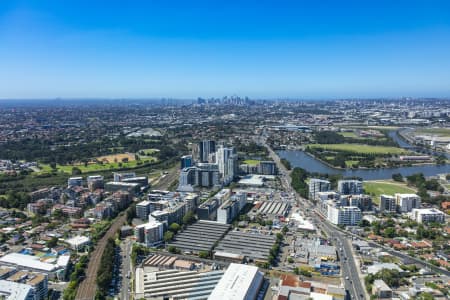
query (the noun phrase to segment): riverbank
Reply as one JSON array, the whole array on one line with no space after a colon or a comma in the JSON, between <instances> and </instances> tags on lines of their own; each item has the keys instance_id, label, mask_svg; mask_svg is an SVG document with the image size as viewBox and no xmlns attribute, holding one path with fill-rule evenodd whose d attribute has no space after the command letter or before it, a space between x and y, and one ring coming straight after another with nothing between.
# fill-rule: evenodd
<instances>
[{"instance_id":1,"label":"riverbank","mask_svg":"<svg viewBox=\"0 0 450 300\"><path fill-rule=\"evenodd\" d=\"M361 167L348 167L344 168L336 166L333 165L328 162L323 160L319 157L316 156L311 153L302 150L305 154L317 160L331 168L338 170L345 170L349 169L354 170L376 170L382 168L391 168L389 167L381 167L377 168ZM428 162L424 162L420 163L409 163L402 166L397 166L392 168L411 167L415 166L432 165L437 165L436 163Z\"/></svg>"},{"instance_id":2,"label":"riverbank","mask_svg":"<svg viewBox=\"0 0 450 300\"><path fill-rule=\"evenodd\" d=\"M450 173L450 164L440 165L428 165L408 166L389 168L365 169L337 169L329 166L312 156L300 150L283 150L276 152L279 157L287 159L293 167L300 167L311 173L334 174L338 174L344 177L358 177L364 180L376 180L391 179L393 174L399 173L404 176L408 176L417 173L422 173L426 176L434 176L437 174Z\"/></svg>"}]
</instances>

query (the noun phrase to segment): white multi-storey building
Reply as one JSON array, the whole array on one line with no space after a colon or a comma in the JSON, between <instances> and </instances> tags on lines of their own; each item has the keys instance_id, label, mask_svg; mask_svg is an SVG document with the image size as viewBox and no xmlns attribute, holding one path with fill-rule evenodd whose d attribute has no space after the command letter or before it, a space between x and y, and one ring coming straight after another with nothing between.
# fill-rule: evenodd
<instances>
[{"instance_id":1,"label":"white multi-storey building","mask_svg":"<svg viewBox=\"0 0 450 300\"><path fill-rule=\"evenodd\" d=\"M137 241L144 244L149 247L157 245L161 243L163 239L164 229L164 224L155 220L150 214L149 218L149 222L144 224L139 225L135 227L135 236Z\"/></svg>"},{"instance_id":2,"label":"white multi-storey building","mask_svg":"<svg viewBox=\"0 0 450 300\"><path fill-rule=\"evenodd\" d=\"M386 195L382 194L381 196L380 194L380 204L379 206L380 212L384 212L395 213L397 208L395 196Z\"/></svg>"},{"instance_id":3,"label":"white multi-storey building","mask_svg":"<svg viewBox=\"0 0 450 300\"><path fill-rule=\"evenodd\" d=\"M320 179L312 178L309 182L309 195L310 199L315 200L318 192L325 192L330 191L331 186L329 181Z\"/></svg>"},{"instance_id":4,"label":"white multi-storey building","mask_svg":"<svg viewBox=\"0 0 450 300\"><path fill-rule=\"evenodd\" d=\"M337 207L329 203L328 210L327 219L332 223L338 225L346 225L350 226L357 225L361 221L362 215L361 210L357 207L353 206L349 206Z\"/></svg>"},{"instance_id":5,"label":"white multi-storey building","mask_svg":"<svg viewBox=\"0 0 450 300\"><path fill-rule=\"evenodd\" d=\"M437 209L433 208L425 208L423 209L412 209L411 215L414 220L419 223L428 223L432 222L441 223L445 222L445 214L441 211Z\"/></svg>"},{"instance_id":6,"label":"white multi-storey building","mask_svg":"<svg viewBox=\"0 0 450 300\"><path fill-rule=\"evenodd\" d=\"M418 195L414 194L403 194L397 193L395 194L397 209L398 207L399 212L403 213L410 212L415 208L420 208L421 204L421 199Z\"/></svg>"},{"instance_id":7,"label":"white multi-storey building","mask_svg":"<svg viewBox=\"0 0 450 300\"><path fill-rule=\"evenodd\" d=\"M338 192L342 195L353 195L362 194L363 192L363 184L361 181L357 180L339 180L338 183Z\"/></svg>"}]
</instances>

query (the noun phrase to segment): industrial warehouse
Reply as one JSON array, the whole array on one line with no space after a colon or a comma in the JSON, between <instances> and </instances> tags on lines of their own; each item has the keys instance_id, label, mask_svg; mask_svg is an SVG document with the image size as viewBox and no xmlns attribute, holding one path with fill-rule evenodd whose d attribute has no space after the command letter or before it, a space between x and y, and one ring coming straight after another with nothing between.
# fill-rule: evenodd
<instances>
[{"instance_id":1,"label":"industrial warehouse","mask_svg":"<svg viewBox=\"0 0 450 300\"><path fill-rule=\"evenodd\" d=\"M269 252L275 243L275 237L272 235L257 234L238 231L230 231L219 243L219 245L214 249L216 250L215 257L217 259L224 259L231 254L242 256L246 258L250 261L268 261Z\"/></svg>"},{"instance_id":2,"label":"industrial warehouse","mask_svg":"<svg viewBox=\"0 0 450 300\"><path fill-rule=\"evenodd\" d=\"M209 221L200 221L188 227L184 231L176 235L175 239L168 246L173 246L185 252L197 253L201 251L211 251L215 244L217 242L221 239L230 228L230 225Z\"/></svg>"},{"instance_id":3,"label":"industrial warehouse","mask_svg":"<svg viewBox=\"0 0 450 300\"><path fill-rule=\"evenodd\" d=\"M148 268L136 268L135 298L138 299L142 298L151 299L184 299L188 298L197 299L207 299L224 274L224 271L220 270L207 272L187 271L170 270L154 271L154 268Z\"/></svg>"}]
</instances>

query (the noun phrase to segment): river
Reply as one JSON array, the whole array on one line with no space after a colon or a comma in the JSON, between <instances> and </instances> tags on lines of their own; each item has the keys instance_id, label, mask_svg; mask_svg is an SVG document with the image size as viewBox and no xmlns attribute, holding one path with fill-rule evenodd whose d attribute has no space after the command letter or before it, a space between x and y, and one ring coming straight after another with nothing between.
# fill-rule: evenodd
<instances>
[{"instance_id":1,"label":"river","mask_svg":"<svg viewBox=\"0 0 450 300\"><path fill-rule=\"evenodd\" d=\"M288 160L293 167L301 167L309 172L313 172L333 174L341 174L345 177L359 177L364 180L368 180L391 179L393 174L400 173L404 176L407 176L416 173L422 173L426 176L433 176L442 173L450 173L450 164L440 165L425 165L405 167L369 169L338 169L332 168L313 157L300 150L281 150L276 152L280 158L284 158ZM402 148L412 148L412 146L398 136L394 131L389 134Z\"/></svg>"}]
</instances>

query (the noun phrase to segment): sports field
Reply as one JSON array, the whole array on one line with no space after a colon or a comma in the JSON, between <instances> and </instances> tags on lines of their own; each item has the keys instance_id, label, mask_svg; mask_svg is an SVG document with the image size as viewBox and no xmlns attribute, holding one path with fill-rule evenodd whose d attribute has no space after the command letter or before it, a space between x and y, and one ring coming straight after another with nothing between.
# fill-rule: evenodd
<instances>
[{"instance_id":1,"label":"sports field","mask_svg":"<svg viewBox=\"0 0 450 300\"><path fill-rule=\"evenodd\" d=\"M248 164L249 165L254 166L258 165L260 161L258 160L254 160L248 159L250 160L244 160L244 164Z\"/></svg>"},{"instance_id":2,"label":"sports field","mask_svg":"<svg viewBox=\"0 0 450 300\"><path fill-rule=\"evenodd\" d=\"M310 144L309 147L316 148L323 148L327 150L334 151L344 151L356 153L369 154L402 154L408 152L401 148L396 147L384 146L375 146L360 144Z\"/></svg>"},{"instance_id":3,"label":"sports field","mask_svg":"<svg viewBox=\"0 0 450 300\"><path fill-rule=\"evenodd\" d=\"M63 165L57 164L56 169L61 172L71 174L74 167L76 167L81 170L82 173L110 170L116 170L126 168L134 168L141 164L145 163L154 162L158 159L150 154L157 152L157 149L143 149L145 156L139 155L140 160L136 160L135 154L131 153L123 153L101 156L95 158L90 160L87 164L81 163L76 163L68 165ZM41 172L51 172L52 170L49 164L39 164L39 168L41 169Z\"/></svg>"},{"instance_id":4,"label":"sports field","mask_svg":"<svg viewBox=\"0 0 450 300\"><path fill-rule=\"evenodd\" d=\"M407 185L399 182L389 181L363 181L363 185L365 193L373 196L373 202L379 204L381 194L392 195L396 193L416 193L416 190L407 186Z\"/></svg>"},{"instance_id":5,"label":"sports field","mask_svg":"<svg viewBox=\"0 0 450 300\"><path fill-rule=\"evenodd\" d=\"M437 128L419 128L414 131L418 134L431 135L435 135L441 137L450 137L450 128L441 128L435 127Z\"/></svg>"}]
</instances>

